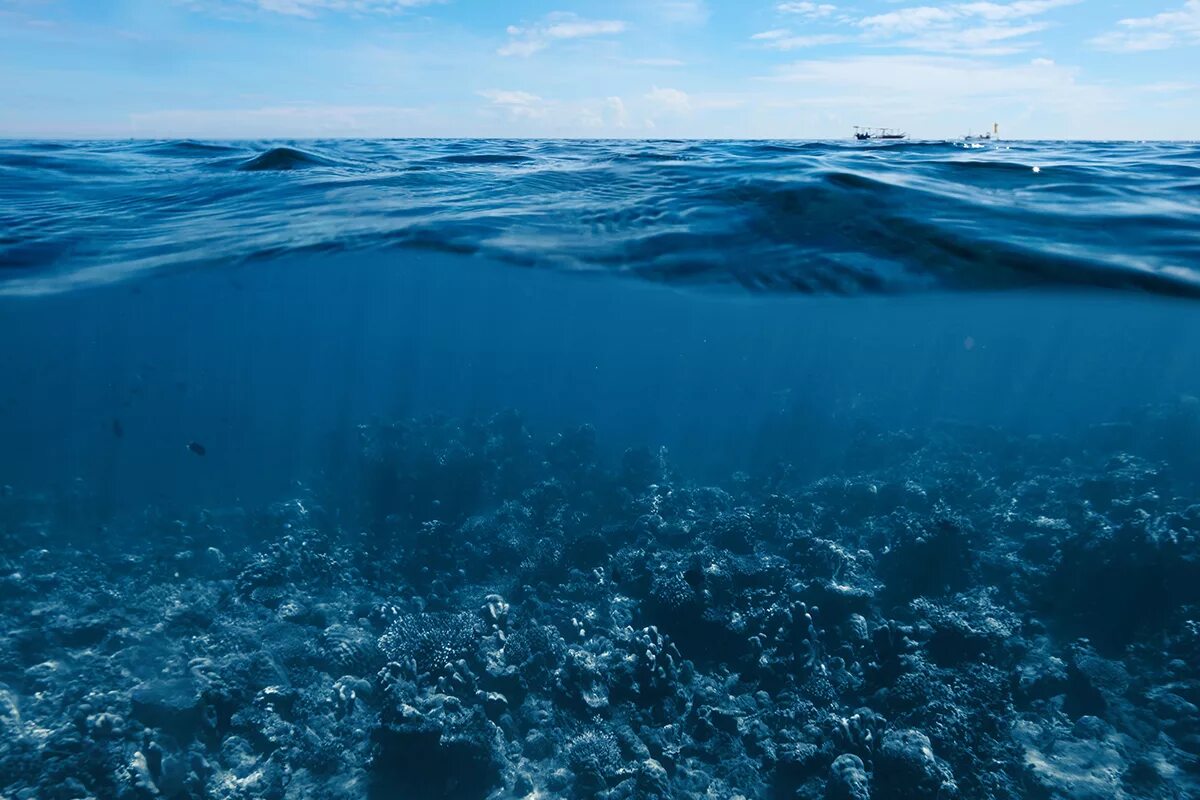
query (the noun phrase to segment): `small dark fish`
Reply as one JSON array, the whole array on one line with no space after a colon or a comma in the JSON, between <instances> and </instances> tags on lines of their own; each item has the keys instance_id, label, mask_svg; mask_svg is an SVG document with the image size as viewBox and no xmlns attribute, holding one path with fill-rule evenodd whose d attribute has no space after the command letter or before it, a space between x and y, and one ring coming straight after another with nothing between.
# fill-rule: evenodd
<instances>
[{"instance_id":1,"label":"small dark fish","mask_svg":"<svg viewBox=\"0 0 1200 800\"><path fill-rule=\"evenodd\" d=\"M206 453L206 448L198 442L192 441L187 444L187 448L193 453L199 456L204 456Z\"/></svg>"},{"instance_id":2,"label":"small dark fish","mask_svg":"<svg viewBox=\"0 0 1200 800\"><path fill-rule=\"evenodd\" d=\"M119 418L113 418L111 428L113 435L117 438L123 438L124 434L123 426Z\"/></svg>"}]
</instances>

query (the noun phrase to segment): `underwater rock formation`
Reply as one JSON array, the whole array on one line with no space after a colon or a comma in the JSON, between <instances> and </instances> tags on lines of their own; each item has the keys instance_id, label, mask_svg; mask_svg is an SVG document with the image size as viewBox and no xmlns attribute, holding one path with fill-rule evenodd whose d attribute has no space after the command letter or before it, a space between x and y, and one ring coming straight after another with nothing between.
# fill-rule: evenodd
<instances>
[{"instance_id":1,"label":"underwater rock formation","mask_svg":"<svg viewBox=\"0 0 1200 800\"><path fill-rule=\"evenodd\" d=\"M77 537L22 512L19 498L6 498L0 538L0 796L26 800L323 798L750 798L810 800L1181 798L1200 796L1200 524L1194 472L1125 449L1105 430L1079 441L1030 439L962 428L862 435L844 472L809 482L741 474L718 488L681 478L661 451L631 450L611 461L588 426L539 440L512 414L482 422L414 421L361 427L362 460L350 484L315 484L307 496L264 509L111 521L105 537Z\"/></svg>"}]
</instances>

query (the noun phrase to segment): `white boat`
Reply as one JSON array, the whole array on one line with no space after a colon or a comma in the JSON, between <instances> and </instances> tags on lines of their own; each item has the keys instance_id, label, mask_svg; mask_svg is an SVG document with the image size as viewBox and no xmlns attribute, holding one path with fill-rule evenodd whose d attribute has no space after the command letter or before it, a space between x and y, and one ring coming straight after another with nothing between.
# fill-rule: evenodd
<instances>
[{"instance_id":1,"label":"white boat","mask_svg":"<svg viewBox=\"0 0 1200 800\"><path fill-rule=\"evenodd\" d=\"M855 138L860 141L877 140L902 140L907 138L907 133L897 129L885 128L871 128L859 126L855 126Z\"/></svg>"},{"instance_id":2,"label":"white boat","mask_svg":"<svg viewBox=\"0 0 1200 800\"><path fill-rule=\"evenodd\" d=\"M998 123L994 123L991 132L978 135L969 134L964 137L964 141L988 141L999 138Z\"/></svg>"}]
</instances>

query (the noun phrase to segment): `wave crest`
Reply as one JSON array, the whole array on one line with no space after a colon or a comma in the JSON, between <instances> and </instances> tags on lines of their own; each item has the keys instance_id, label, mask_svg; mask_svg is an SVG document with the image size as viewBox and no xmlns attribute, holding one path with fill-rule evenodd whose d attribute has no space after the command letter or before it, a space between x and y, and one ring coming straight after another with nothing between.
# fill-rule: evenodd
<instances>
[{"instance_id":1,"label":"wave crest","mask_svg":"<svg viewBox=\"0 0 1200 800\"><path fill-rule=\"evenodd\" d=\"M317 166L330 166L337 162L308 151L286 146L276 146L239 163L237 169L241 171L283 171L307 168Z\"/></svg>"}]
</instances>

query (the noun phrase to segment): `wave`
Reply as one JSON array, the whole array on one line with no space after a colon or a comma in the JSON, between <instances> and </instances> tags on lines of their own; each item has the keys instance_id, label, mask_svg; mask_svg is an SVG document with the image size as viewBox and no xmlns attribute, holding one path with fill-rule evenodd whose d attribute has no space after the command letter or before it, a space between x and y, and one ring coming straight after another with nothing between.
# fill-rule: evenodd
<instances>
[{"instance_id":1,"label":"wave","mask_svg":"<svg viewBox=\"0 0 1200 800\"><path fill-rule=\"evenodd\" d=\"M250 172L259 171L283 171L301 169L319 166L332 166L336 164L336 160L319 155L315 153L287 146L276 146L241 162L237 166L237 170Z\"/></svg>"},{"instance_id":2,"label":"wave","mask_svg":"<svg viewBox=\"0 0 1200 800\"><path fill-rule=\"evenodd\" d=\"M1102 289L1194 297L1200 294L1200 208L1195 177L1200 145L1179 143L1000 143L966 151L955 142L632 142L387 140L275 144L194 142L0 143L0 267L0 294L40 293L133 278L164 270L243 262L303 253L408 247L480 255L501 263L634 276L667 283L739 286L757 292L859 294L1020 289ZM244 172L280 173L271 182L238 180Z\"/></svg>"}]
</instances>

